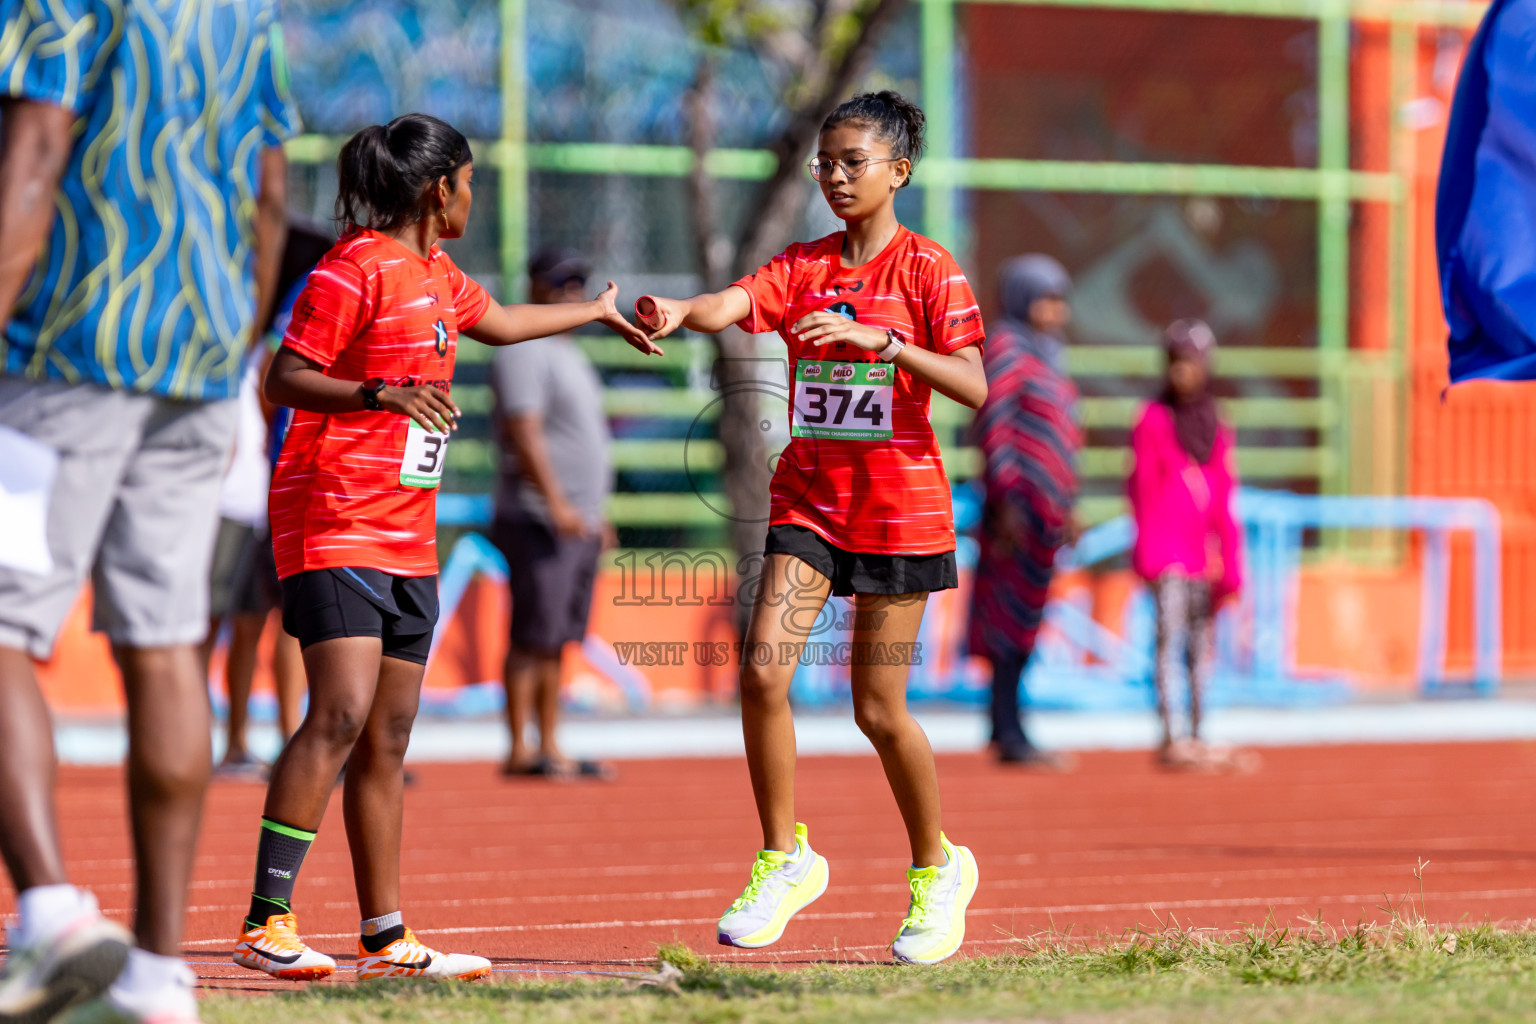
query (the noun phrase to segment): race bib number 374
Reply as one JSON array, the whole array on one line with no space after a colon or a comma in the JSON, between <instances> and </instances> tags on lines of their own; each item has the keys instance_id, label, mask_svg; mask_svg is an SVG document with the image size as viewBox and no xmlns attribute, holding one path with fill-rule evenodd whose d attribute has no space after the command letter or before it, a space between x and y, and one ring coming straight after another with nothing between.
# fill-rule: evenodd
<instances>
[{"instance_id":1,"label":"race bib number 374","mask_svg":"<svg viewBox=\"0 0 1536 1024\"><path fill-rule=\"evenodd\" d=\"M404 486L424 488L435 488L440 485L449 437L444 434L427 431L411 419L400 467L400 483Z\"/></svg>"},{"instance_id":2,"label":"race bib number 374","mask_svg":"<svg viewBox=\"0 0 1536 1024\"><path fill-rule=\"evenodd\" d=\"M791 437L800 437L868 441L888 440L893 436L892 413L896 368L884 362L850 362L801 360L796 366L794 404L791 423Z\"/></svg>"}]
</instances>

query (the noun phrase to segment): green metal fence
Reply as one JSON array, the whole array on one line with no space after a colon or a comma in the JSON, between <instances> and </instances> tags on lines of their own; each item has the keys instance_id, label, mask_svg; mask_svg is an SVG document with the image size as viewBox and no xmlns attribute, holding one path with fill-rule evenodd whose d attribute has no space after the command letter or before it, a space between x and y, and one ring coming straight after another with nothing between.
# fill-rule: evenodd
<instances>
[{"instance_id":1,"label":"green metal fence","mask_svg":"<svg viewBox=\"0 0 1536 1024\"><path fill-rule=\"evenodd\" d=\"M930 122L930 153L920 169L923 231L968 261L970 239L959 201L964 190L1237 197L1308 201L1316 205L1316 347L1228 349L1217 367L1224 376L1314 380L1316 397L1245 398L1228 404L1238 428L1296 428L1316 433L1315 446L1242 450L1239 470L1251 481L1312 479L1321 491L1389 492L1399 488L1407 342L1412 328L1409 296L1411 139L1395 113L1412 94L1420 30L1475 27L1486 5L1430 0L914 0L920 9L922 102ZM963 6L984 4L1316 20L1318 155L1315 168L972 158L959 151L956 36ZM690 172L694 155L686 147L528 141L525 0L501 0L502 136L474 143L498 172L499 248L504 298L519 298L528 247L529 177L534 172L683 178ZM1391 166L1386 172L1351 168L1351 25L1359 20L1390 24L1392 97ZM1389 204L1389 349L1363 354L1350 347L1350 226L1352 204ZM694 492L615 494L611 514L621 526L718 524L718 514ZM705 412L715 396L679 386L673 389L617 388L608 391L609 411L616 416L692 419ZM721 456L716 444L663 440L619 440L614 454L619 468L666 470L714 467ZM1074 373L1154 377L1160 370L1159 355L1151 346L1090 346L1070 351ZM708 171L721 179L762 180L772 172L775 159L766 151L720 149L705 157ZM1082 409L1088 427L1128 425L1137 403L1131 398L1089 398ZM710 357L701 338L670 341L666 359L643 364L680 373ZM583 339L589 355L605 369L639 366L644 359L617 340ZM342 139L306 135L290 145L290 158L299 164L332 161ZM1089 479L1116 478L1124 469L1124 451L1108 447L1087 450L1082 469ZM489 439L455 444L456 461L489 477L495 458ZM963 479L976 471L976 452L947 443L944 457L952 478ZM970 413L935 395L935 426L958 427ZM1118 500L1107 496L1090 501L1086 518L1099 519L1118 510ZM455 390L469 410L490 405L482 386ZM484 361L478 346L466 346L460 359Z\"/></svg>"}]
</instances>

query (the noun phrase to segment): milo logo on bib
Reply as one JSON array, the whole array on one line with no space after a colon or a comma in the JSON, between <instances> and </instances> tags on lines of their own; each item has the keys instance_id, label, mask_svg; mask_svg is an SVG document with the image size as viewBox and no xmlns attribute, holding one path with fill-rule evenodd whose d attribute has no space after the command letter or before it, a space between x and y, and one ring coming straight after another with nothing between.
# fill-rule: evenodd
<instances>
[{"instance_id":1,"label":"milo logo on bib","mask_svg":"<svg viewBox=\"0 0 1536 1024\"><path fill-rule=\"evenodd\" d=\"M882 441L892 438L892 414L895 376L889 364L802 360L796 365L794 399L791 417L791 436L856 441Z\"/></svg>"}]
</instances>

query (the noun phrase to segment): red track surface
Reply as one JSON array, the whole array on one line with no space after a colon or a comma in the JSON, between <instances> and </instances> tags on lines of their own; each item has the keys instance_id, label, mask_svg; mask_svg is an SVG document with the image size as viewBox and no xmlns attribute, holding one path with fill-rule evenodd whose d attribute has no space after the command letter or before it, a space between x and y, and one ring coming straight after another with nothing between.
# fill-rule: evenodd
<instances>
[{"instance_id":1,"label":"red track surface","mask_svg":"<svg viewBox=\"0 0 1536 1024\"><path fill-rule=\"evenodd\" d=\"M1319 913L1336 924L1384 918L1383 905L1419 888L1411 872L1423 857L1429 916L1439 921L1514 922L1536 918L1536 816L1528 812L1536 773L1536 743L1325 747L1269 750L1258 773L1245 776L1173 776L1155 771L1147 754L1087 754L1074 775L1041 775L997 768L979 755L940 757L946 831L978 855L982 884L969 916L969 952L999 952L1019 937L1050 929L1094 936L1174 918L1182 925L1231 929L1272 917L1284 925ZM894 805L873 757L803 759L797 801L817 847L831 862L831 887L772 950L746 952L715 946L714 921L744 884L758 839L744 764L730 759L627 762L613 785L500 780L489 765L425 765L406 799L405 920L438 947L491 956L506 971L632 971L663 942L680 941L731 960L793 963L821 959L881 959L905 909L906 846ZM278 984L226 964L249 891L261 787L219 783L210 794L186 947L200 974L215 986L267 991ZM110 914L127 915L130 866L118 771L69 769L62 775L61 814L75 880L94 889ZM357 920L338 792L299 882L295 903L307 938L349 965L356 947Z\"/></svg>"}]
</instances>

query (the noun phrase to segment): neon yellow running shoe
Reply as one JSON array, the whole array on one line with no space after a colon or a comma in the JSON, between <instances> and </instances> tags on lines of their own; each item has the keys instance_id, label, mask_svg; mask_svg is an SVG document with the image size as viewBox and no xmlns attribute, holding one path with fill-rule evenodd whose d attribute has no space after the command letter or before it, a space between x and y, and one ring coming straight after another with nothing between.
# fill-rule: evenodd
<instances>
[{"instance_id":1,"label":"neon yellow running shoe","mask_svg":"<svg viewBox=\"0 0 1536 1024\"><path fill-rule=\"evenodd\" d=\"M773 850L759 851L747 887L718 923L718 940L720 944L746 948L760 948L778 941L791 917L821 896L828 885L829 871L827 860L809 847L807 826L797 823L795 829L797 850L793 855Z\"/></svg>"},{"instance_id":2,"label":"neon yellow running shoe","mask_svg":"<svg viewBox=\"0 0 1536 1024\"><path fill-rule=\"evenodd\" d=\"M893 957L898 963L917 964L935 964L948 958L958 951L964 939L966 910L978 886L979 872L976 860L968 848L951 844L941 831L941 844L947 856L947 863L941 867L908 868L911 899L908 913L892 946Z\"/></svg>"}]
</instances>

